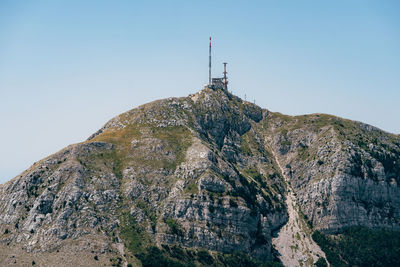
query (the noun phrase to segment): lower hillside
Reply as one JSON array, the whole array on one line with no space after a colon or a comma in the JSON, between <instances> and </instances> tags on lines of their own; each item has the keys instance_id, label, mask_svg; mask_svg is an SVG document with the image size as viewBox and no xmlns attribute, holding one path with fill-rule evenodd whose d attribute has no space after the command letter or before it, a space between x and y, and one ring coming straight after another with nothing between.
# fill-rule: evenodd
<instances>
[{"instance_id":1,"label":"lower hillside","mask_svg":"<svg viewBox=\"0 0 400 267\"><path fill-rule=\"evenodd\" d=\"M161 248L154 246L149 246L144 252L137 254L137 258L140 259L142 266L152 267L165 266L188 266L186 267L195 266L235 266L264 267L276 267L283 266L279 262L267 261L261 261L248 256L248 255L240 253L227 254L221 253L211 253L207 250L201 249L196 250L192 249L183 248L179 246L175 246L162 245Z\"/></svg>"},{"instance_id":2,"label":"lower hillside","mask_svg":"<svg viewBox=\"0 0 400 267\"><path fill-rule=\"evenodd\" d=\"M335 236L324 234L318 231L314 232L313 238L325 252L329 263L333 266L400 266L400 232L382 229L370 229L363 227L351 227L343 231L343 233Z\"/></svg>"}]
</instances>

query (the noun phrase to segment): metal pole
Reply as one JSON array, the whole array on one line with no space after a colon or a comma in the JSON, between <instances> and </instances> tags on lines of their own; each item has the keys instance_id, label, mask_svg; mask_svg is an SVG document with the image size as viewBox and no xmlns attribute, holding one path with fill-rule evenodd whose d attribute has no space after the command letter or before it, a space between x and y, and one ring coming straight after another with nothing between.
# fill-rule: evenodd
<instances>
[{"instance_id":1,"label":"metal pole","mask_svg":"<svg viewBox=\"0 0 400 267\"><path fill-rule=\"evenodd\" d=\"M210 40L209 47L209 84L211 87L211 37L208 39Z\"/></svg>"}]
</instances>

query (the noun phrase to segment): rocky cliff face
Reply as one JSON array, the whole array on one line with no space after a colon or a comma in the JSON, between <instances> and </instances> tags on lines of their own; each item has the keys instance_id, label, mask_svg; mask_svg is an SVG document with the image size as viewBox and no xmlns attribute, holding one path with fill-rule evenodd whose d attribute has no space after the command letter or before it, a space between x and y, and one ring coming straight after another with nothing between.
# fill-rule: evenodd
<instances>
[{"instance_id":1,"label":"rocky cliff face","mask_svg":"<svg viewBox=\"0 0 400 267\"><path fill-rule=\"evenodd\" d=\"M279 158L286 174L290 176L292 185L297 195L297 199L303 212L315 228L330 233L339 232L347 226L361 225L373 228L380 227L399 229L400 207L400 193L398 185L400 178L400 144L398 136L386 133L371 126L322 114L294 117L290 117L277 114L272 114L266 122L273 149L279 152Z\"/></svg>"},{"instance_id":2,"label":"rocky cliff face","mask_svg":"<svg viewBox=\"0 0 400 267\"><path fill-rule=\"evenodd\" d=\"M120 265L146 265L146 251L155 246L161 249L164 259L207 265L211 264L230 265L225 255L241 255L249 261L260 262L273 260L272 233L286 223L288 216L285 200L288 187L292 188L301 211L314 228L329 232L337 232L349 225L399 228L400 208L400 196L397 184L400 178L400 138L367 125L326 115L314 115L291 117L267 111L221 90L205 89L186 98L172 98L149 103L115 117L86 141L69 147L37 163L17 177L0 187L0 250L6 252L0 262L7 264L28 262L34 254L39 263L42 255L55 255L64 252L66 266L69 252L95 255L75 264L94 265L101 263ZM180 255L186 255L187 260L172 255L177 246L185 250ZM290 186L282 177L290 177ZM22 248L22 254L12 252Z\"/></svg>"}]
</instances>

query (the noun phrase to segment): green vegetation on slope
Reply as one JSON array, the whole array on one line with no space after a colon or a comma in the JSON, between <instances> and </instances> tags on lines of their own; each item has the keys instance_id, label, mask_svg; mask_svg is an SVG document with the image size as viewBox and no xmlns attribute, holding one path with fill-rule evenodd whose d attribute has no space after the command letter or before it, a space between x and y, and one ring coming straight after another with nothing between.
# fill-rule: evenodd
<instances>
[{"instance_id":1,"label":"green vegetation on slope","mask_svg":"<svg viewBox=\"0 0 400 267\"><path fill-rule=\"evenodd\" d=\"M376 230L363 227L350 227L341 234L336 236L327 235L317 231L313 233L313 238L325 253L330 264L335 267L338 266L400 266L400 232L382 229Z\"/></svg>"},{"instance_id":2,"label":"green vegetation on slope","mask_svg":"<svg viewBox=\"0 0 400 267\"><path fill-rule=\"evenodd\" d=\"M146 231L145 227L137 223L135 219L127 213L120 217L121 222L120 229L120 235L129 251L133 253L142 253L145 249L150 243L150 239Z\"/></svg>"},{"instance_id":3,"label":"green vegetation on slope","mask_svg":"<svg viewBox=\"0 0 400 267\"><path fill-rule=\"evenodd\" d=\"M180 266L184 267L195 266L213 266L240 267L244 266L253 267L281 267L282 265L276 262L262 262L252 259L246 255L237 253L231 254L215 253L211 254L209 251L202 249L188 249L173 245L162 245L161 249L152 245L145 251L136 255L137 258L141 260L143 267L174 266Z\"/></svg>"},{"instance_id":4,"label":"green vegetation on slope","mask_svg":"<svg viewBox=\"0 0 400 267\"><path fill-rule=\"evenodd\" d=\"M173 170L184 160L186 150L190 146L192 138L192 134L186 127L180 126L158 127L148 124L133 124L121 129L109 129L92 139L91 141L99 141L113 143L116 147L119 159L124 168L127 162L135 162L138 164L142 164L156 168L163 168ZM151 144L150 138L160 142L159 147L165 152L163 157L161 151L155 151L154 148L155 144ZM170 154L173 156L169 157L165 156L165 154ZM136 146L132 143L136 141L137 142Z\"/></svg>"}]
</instances>

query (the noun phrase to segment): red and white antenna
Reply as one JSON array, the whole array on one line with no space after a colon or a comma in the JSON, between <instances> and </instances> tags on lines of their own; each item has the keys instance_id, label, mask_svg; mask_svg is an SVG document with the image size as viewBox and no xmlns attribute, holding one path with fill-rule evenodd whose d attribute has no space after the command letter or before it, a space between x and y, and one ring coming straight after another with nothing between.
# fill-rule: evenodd
<instances>
[{"instance_id":1,"label":"red and white antenna","mask_svg":"<svg viewBox=\"0 0 400 267\"><path fill-rule=\"evenodd\" d=\"M223 85L225 90L229 90L227 89L228 87L227 88L228 82L227 77L226 73L227 75L226 67L227 63L225 62L223 63L224 67L224 70L223 75L224 73L223 81Z\"/></svg>"}]
</instances>

